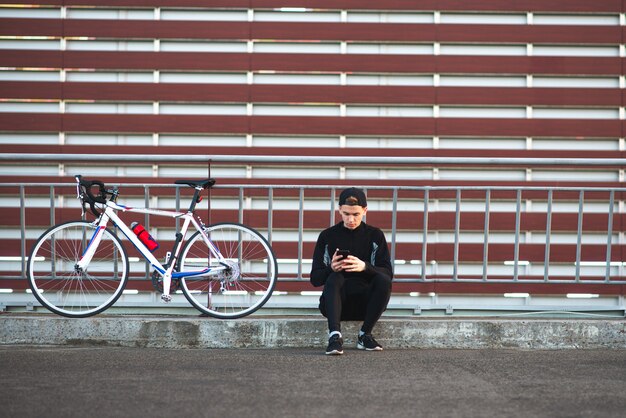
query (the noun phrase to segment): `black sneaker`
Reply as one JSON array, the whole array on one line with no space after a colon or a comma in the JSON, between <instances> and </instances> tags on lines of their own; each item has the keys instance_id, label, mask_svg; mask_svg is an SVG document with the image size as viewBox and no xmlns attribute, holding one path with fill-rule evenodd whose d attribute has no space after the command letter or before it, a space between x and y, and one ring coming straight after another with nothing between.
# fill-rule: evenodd
<instances>
[{"instance_id":1,"label":"black sneaker","mask_svg":"<svg viewBox=\"0 0 626 418\"><path fill-rule=\"evenodd\" d=\"M381 345L373 338L371 334L363 334L365 335L358 336L357 349L369 351L382 351L383 349Z\"/></svg>"},{"instance_id":2,"label":"black sneaker","mask_svg":"<svg viewBox=\"0 0 626 418\"><path fill-rule=\"evenodd\" d=\"M329 341L328 346L326 350L326 355L339 355L343 354L343 341L342 337L338 334L333 334L329 339Z\"/></svg>"}]
</instances>

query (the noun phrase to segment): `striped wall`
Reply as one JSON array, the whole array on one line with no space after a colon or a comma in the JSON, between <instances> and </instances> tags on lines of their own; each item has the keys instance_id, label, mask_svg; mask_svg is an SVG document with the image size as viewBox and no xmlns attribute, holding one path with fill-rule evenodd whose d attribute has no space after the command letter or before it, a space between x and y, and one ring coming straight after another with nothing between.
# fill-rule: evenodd
<instances>
[{"instance_id":1,"label":"striped wall","mask_svg":"<svg viewBox=\"0 0 626 418\"><path fill-rule=\"evenodd\" d=\"M203 1L51 1L0 4L0 142L7 152L182 154L209 154L441 156L453 159L458 156L617 158L624 156L624 7L622 1L420 1ZM378 182L412 184L447 182L580 182L577 169L455 169L432 167L426 169L338 167L272 167L258 165L214 165L212 175L226 179ZM127 177L145 180L206 173L206 166L151 164L147 156L146 164L108 165L91 171L107 178ZM86 168L62 162L31 166L4 164L0 169L0 179L37 175L62 178ZM623 166L590 170L584 179L591 184L616 185L624 182Z\"/></svg>"}]
</instances>

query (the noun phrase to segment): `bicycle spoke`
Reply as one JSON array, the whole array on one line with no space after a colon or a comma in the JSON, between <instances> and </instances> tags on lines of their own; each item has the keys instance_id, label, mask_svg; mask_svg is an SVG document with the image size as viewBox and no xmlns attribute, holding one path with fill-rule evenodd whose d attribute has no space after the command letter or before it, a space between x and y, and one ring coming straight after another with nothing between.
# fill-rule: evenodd
<instances>
[{"instance_id":1,"label":"bicycle spoke","mask_svg":"<svg viewBox=\"0 0 626 418\"><path fill-rule=\"evenodd\" d=\"M268 243L258 232L239 224L220 224L209 227L206 231L212 242L220 252L229 268L202 280L190 276L183 279L183 291L190 302L201 311L219 318L235 318L247 315L259 309L269 298L275 284L277 274L275 258ZM181 270L185 271L192 270L193 260L202 256L208 261L203 267L222 267L213 256L206 255L209 250L200 234L195 234L188 242L182 254Z\"/></svg>"},{"instance_id":2,"label":"bicycle spoke","mask_svg":"<svg viewBox=\"0 0 626 418\"><path fill-rule=\"evenodd\" d=\"M108 230L103 231L101 240L91 261L84 271L77 271L75 266L82 256L95 230L93 225L80 221L66 223L53 227L44 234L35 245L29 261L29 281L36 298L47 308L62 315L73 317L89 316L100 312L112 304L121 294L128 277L128 261L119 239Z\"/></svg>"}]
</instances>

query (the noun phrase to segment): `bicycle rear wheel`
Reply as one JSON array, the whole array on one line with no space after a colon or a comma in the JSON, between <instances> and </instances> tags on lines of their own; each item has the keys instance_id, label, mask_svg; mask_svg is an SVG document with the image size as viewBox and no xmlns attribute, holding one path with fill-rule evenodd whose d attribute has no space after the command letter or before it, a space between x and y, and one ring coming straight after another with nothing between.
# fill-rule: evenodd
<instances>
[{"instance_id":1,"label":"bicycle rear wheel","mask_svg":"<svg viewBox=\"0 0 626 418\"><path fill-rule=\"evenodd\" d=\"M187 276L181 280L182 290L189 302L201 312L216 318L238 318L251 314L265 304L270 297L277 279L277 262L270 246L263 236L253 229L240 224L223 223L206 227L205 232L214 245L224 257L229 268L214 275L202 277ZM181 253L180 271L197 271L206 268L223 267L211 253L200 232L196 232L187 242Z\"/></svg>"},{"instance_id":2,"label":"bicycle rear wheel","mask_svg":"<svg viewBox=\"0 0 626 418\"><path fill-rule=\"evenodd\" d=\"M102 230L102 238L92 260L85 271L77 271L76 264L81 258L99 227L86 221L73 221L54 226L46 231L34 245L29 258L27 274L31 290L40 303L53 312L66 317L88 317L102 312L114 303L122 293L128 279L128 258L119 238L108 229Z\"/></svg>"}]
</instances>

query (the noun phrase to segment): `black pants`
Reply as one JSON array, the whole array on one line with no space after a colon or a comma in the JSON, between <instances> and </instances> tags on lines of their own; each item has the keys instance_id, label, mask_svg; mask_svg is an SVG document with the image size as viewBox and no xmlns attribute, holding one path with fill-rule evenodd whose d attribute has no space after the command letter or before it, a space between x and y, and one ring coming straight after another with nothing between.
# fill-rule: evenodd
<instances>
[{"instance_id":1,"label":"black pants","mask_svg":"<svg viewBox=\"0 0 626 418\"><path fill-rule=\"evenodd\" d=\"M386 309L391 293L391 278L384 274L379 273L370 278L352 275L346 276L340 272L334 272L327 278L320 301L320 311L328 320L329 331L341 331L340 320L364 320L362 330L369 334L380 317Z\"/></svg>"}]
</instances>

